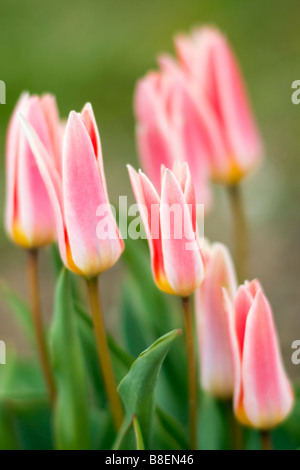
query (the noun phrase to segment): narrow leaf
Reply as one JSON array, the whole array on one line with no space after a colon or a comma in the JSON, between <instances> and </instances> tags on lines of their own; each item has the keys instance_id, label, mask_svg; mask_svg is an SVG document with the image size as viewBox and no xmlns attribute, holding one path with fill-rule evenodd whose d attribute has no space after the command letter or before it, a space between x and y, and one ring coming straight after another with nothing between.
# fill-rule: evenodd
<instances>
[{"instance_id":1,"label":"narrow leaf","mask_svg":"<svg viewBox=\"0 0 300 470\"><path fill-rule=\"evenodd\" d=\"M87 380L81 347L76 327L75 318L71 297L71 289L69 275L66 270L63 270L58 280L55 297L55 307L53 323L51 334L51 344L52 360L57 382L57 399L55 411L55 435L57 448L61 450L70 450L89 449L92 447L91 442L88 402Z\"/></svg>"},{"instance_id":2,"label":"narrow leaf","mask_svg":"<svg viewBox=\"0 0 300 470\"><path fill-rule=\"evenodd\" d=\"M116 442L113 448L115 450L145 450L144 442L140 426L134 414L128 425L124 426L119 434Z\"/></svg>"},{"instance_id":3,"label":"narrow leaf","mask_svg":"<svg viewBox=\"0 0 300 470\"><path fill-rule=\"evenodd\" d=\"M74 304L76 316L76 323L82 347L86 367L91 383L96 404L102 408L107 407L107 398L104 385L101 369L99 362L98 354L92 320L83 307L79 302L75 302ZM110 334L107 334L108 343L111 354L112 363L117 383L120 382L128 371L134 359L117 344Z\"/></svg>"},{"instance_id":4,"label":"narrow leaf","mask_svg":"<svg viewBox=\"0 0 300 470\"><path fill-rule=\"evenodd\" d=\"M137 450L144 450L144 443L142 434L141 429L139 423L137 419L134 414L132 419L133 423L134 430L135 434L136 442L136 446Z\"/></svg>"},{"instance_id":5,"label":"narrow leaf","mask_svg":"<svg viewBox=\"0 0 300 470\"><path fill-rule=\"evenodd\" d=\"M25 333L31 344L35 344L35 337L34 333L32 320L31 311L28 305L15 294L12 289L4 283L1 283L1 293L4 299L14 315L15 315L17 321L20 326Z\"/></svg>"},{"instance_id":6,"label":"narrow leaf","mask_svg":"<svg viewBox=\"0 0 300 470\"><path fill-rule=\"evenodd\" d=\"M125 406L126 416L124 427L128 427L133 415L137 417L145 443L147 449L151 441L152 426L155 404L155 399L154 394L159 372L162 364L168 352L171 345L181 332L181 330L174 330L161 337L140 355L133 364L129 371L120 384L118 389Z\"/></svg>"},{"instance_id":7,"label":"narrow leaf","mask_svg":"<svg viewBox=\"0 0 300 470\"><path fill-rule=\"evenodd\" d=\"M185 450L189 449L189 445L187 439L187 433L185 433L183 428L181 424L171 415L160 408L157 408L156 411L157 419L160 425L164 431L174 442L172 446L177 449Z\"/></svg>"}]
</instances>

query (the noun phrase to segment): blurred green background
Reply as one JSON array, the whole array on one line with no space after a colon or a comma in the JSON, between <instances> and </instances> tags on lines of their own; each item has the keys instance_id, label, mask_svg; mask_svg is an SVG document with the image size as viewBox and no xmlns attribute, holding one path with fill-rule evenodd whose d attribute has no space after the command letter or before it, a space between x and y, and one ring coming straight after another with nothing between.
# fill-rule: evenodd
<instances>
[{"instance_id":1,"label":"blurred green background","mask_svg":"<svg viewBox=\"0 0 300 470\"><path fill-rule=\"evenodd\" d=\"M300 78L300 47L299 28L300 4L298 0L247 0L92 0L78 1L2 0L0 18L0 79L5 81L7 88L7 105L0 105L1 186L0 215L3 220L4 192L4 139L9 116L22 89L34 93L51 92L56 95L61 114L65 118L71 109L80 110L86 101L92 101L101 134L105 167L111 201L116 202L119 194L128 194L133 201L125 164L129 162L137 166L132 107L132 96L136 80L150 69L156 67L155 58L162 51L173 52L172 38L175 33L205 23L215 24L227 34L241 63L265 144L265 160L259 172L244 183L243 188L251 235L252 253L250 277L256 276L261 280L273 306L287 368L292 376L300 378L300 367L291 363L291 342L300 338L300 257L298 243L300 239L299 183L300 165L298 138L300 126L300 106L291 104L292 81ZM0 243L0 269L1 283L7 282L26 299L27 295L25 254L10 243L1 228ZM231 246L231 221L226 194L223 188L215 187L215 205L206 222L205 231L209 238L226 242ZM118 326L118 288L123 276L121 262L103 277L104 302L109 326L115 330ZM0 300L0 339L26 352L28 348L4 303ZM41 259L43 299L45 315L51 315L53 282L48 258L45 254Z\"/></svg>"}]
</instances>

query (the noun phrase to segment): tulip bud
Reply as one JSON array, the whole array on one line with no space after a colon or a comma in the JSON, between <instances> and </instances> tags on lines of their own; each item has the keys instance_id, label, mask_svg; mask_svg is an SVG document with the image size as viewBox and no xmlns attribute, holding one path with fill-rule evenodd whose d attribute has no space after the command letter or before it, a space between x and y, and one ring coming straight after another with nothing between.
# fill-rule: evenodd
<instances>
[{"instance_id":1,"label":"tulip bud","mask_svg":"<svg viewBox=\"0 0 300 470\"><path fill-rule=\"evenodd\" d=\"M234 307L225 291L224 295L227 313L227 319L230 331L232 349L234 360L234 374L235 378L234 395L234 408L237 418L244 424L258 429L267 430L273 428L285 419L292 409L294 397L291 385L285 372L280 352L279 344L270 305L258 281L252 281L240 286L235 297Z\"/></svg>"},{"instance_id":2,"label":"tulip bud","mask_svg":"<svg viewBox=\"0 0 300 470\"><path fill-rule=\"evenodd\" d=\"M55 239L56 235L54 215L51 203L44 183L25 135L16 114L20 111L35 129L39 137L46 149L53 164L59 167L61 158L61 143L59 127L59 118L55 98L49 94L41 97L23 94L17 104L10 121L8 131L6 145L6 211L5 220L6 230L11 239L17 244L25 248L34 248L52 243Z\"/></svg>"},{"instance_id":3,"label":"tulip bud","mask_svg":"<svg viewBox=\"0 0 300 470\"><path fill-rule=\"evenodd\" d=\"M147 236L151 255L153 276L158 287L165 292L186 297L190 295L201 284L203 277L203 262L199 247L196 222L196 208L195 197L189 169L186 163L182 165L175 163L172 171L162 167L162 179L160 196L146 175L139 170L139 174L128 164L128 168L132 186L138 205Z\"/></svg>"},{"instance_id":4,"label":"tulip bud","mask_svg":"<svg viewBox=\"0 0 300 470\"><path fill-rule=\"evenodd\" d=\"M59 247L62 259L67 268L86 277L93 277L108 269L116 263L125 247L120 234L109 203L104 172L100 139L91 105L87 103L81 114L71 111L64 134L62 162L62 173L60 174L53 164L46 149L43 145L34 129L24 117L19 116L51 200L55 215Z\"/></svg>"},{"instance_id":5,"label":"tulip bud","mask_svg":"<svg viewBox=\"0 0 300 470\"><path fill-rule=\"evenodd\" d=\"M212 175L216 181L228 184L235 184L259 163L262 153L262 143L252 113L241 73L228 41L217 29L206 27L194 31L190 37L181 35L175 38L175 45L180 63L190 89L196 102L200 105L208 102L212 111L208 115L207 124L210 128L210 133L216 145L210 147L216 149L210 156L210 163Z\"/></svg>"},{"instance_id":6,"label":"tulip bud","mask_svg":"<svg viewBox=\"0 0 300 470\"><path fill-rule=\"evenodd\" d=\"M233 263L229 252L225 246L219 243L215 243L207 248L204 252L206 260L206 273L205 278L195 295L197 328L199 343L201 384L204 390L217 398L226 399L233 396L234 380L234 373L233 360L230 341L230 337L223 298L223 289L225 288L229 297L233 301L237 288L237 283Z\"/></svg>"}]
</instances>

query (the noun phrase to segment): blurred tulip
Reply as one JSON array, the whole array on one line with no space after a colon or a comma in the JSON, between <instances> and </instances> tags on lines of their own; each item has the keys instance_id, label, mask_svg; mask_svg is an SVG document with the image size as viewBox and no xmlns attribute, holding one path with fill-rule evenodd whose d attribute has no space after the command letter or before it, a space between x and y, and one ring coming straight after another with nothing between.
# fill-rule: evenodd
<instances>
[{"instance_id":1,"label":"blurred tulip","mask_svg":"<svg viewBox=\"0 0 300 470\"><path fill-rule=\"evenodd\" d=\"M237 288L237 283L233 263L228 249L220 243L216 243L203 250L205 254L206 262L206 275L200 287L196 292L195 296L196 306L196 315L200 357L200 369L201 381L203 389L217 398L226 399L233 396L234 382L234 373L233 362L228 325L226 318L223 296L223 287L227 291L229 298L233 301Z\"/></svg>"},{"instance_id":2,"label":"blurred tulip","mask_svg":"<svg viewBox=\"0 0 300 470\"><path fill-rule=\"evenodd\" d=\"M180 35L175 38L175 45L182 70L187 80L187 84L198 106L207 108L208 102L211 109L206 119L214 144L210 146L216 150L210 154L210 163L213 178L217 181L228 184L235 184L259 163L262 153L261 139L254 120L240 70L227 39L216 29L208 27L195 30L190 36Z\"/></svg>"},{"instance_id":3,"label":"blurred tulip","mask_svg":"<svg viewBox=\"0 0 300 470\"><path fill-rule=\"evenodd\" d=\"M60 254L64 263L70 270L87 277L93 277L108 269L116 263L125 248L109 204L104 172L99 134L91 105L87 104L81 113L71 112L66 127L64 135L62 162L62 175L57 169L50 158L46 148L39 139L37 134L26 118L19 114L21 121L45 184L54 209ZM102 221L105 225L105 231L99 232L98 226Z\"/></svg>"},{"instance_id":4,"label":"blurred tulip","mask_svg":"<svg viewBox=\"0 0 300 470\"><path fill-rule=\"evenodd\" d=\"M142 166L151 179L156 189L160 189L160 169L162 164L167 168L171 169L175 161L188 162L192 172L197 202L205 205L206 210L211 206L211 194L209 184L209 175L207 162L205 158L207 138L194 103L179 75L167 71L151 72L138 82L136 87L134 105L137 122L136 132L138 151Z\"/></svg>"},{"instance_id":5,"label":"blurred tulip","mask_svg":"<svg viewBox=\"0 0 300 470\"><path fill-rule=\"evenodd\" d=\"M234 403L234 408L237 418L244 424L258 429L267 430L273 428L285 419L292 409L294 397L291 385L285 372L282 360L271 308L267 299L258 281L254 280L239 287L234 302L234 307L226 292L224 292L228 323L230 330L235 372Z\"/></svg>"},{"instance_id":6,"label":"blurred tulip","mask_svg":"<svg viewBox=\"0 0 300 470\"><path fill-rule=\"evenodd\" d=\"M184 297L189 296L201 284L203 277L203 262L199 247L196 222L196 208L195 197L189 169L187 163L181 164L175 163L172 171L163 167L162 172L161 194L159 195L149 179L140 170L138 174L132 167L128 165L131 182L148 239L151 254L153 275L156 283L161 290Z\"/></svg>"},{"instance_id":7,"label":"blurred tulip","mask_svg":"<svg viewBox=\"0 0 300 470\"><path fill-rule=\"evenodd\" d=\"M40 97L33 95L23 94L18 101L10 121L7 135L6 148L6 209L5 222L7 233L15 243L25 248L34 248L51 243L55 240L56 235L54 214L48 194L28 142L16 114L20 111L29 123L34 127L52 162L58 170L60 166L61 156L61 142L59 126L60 126L58 112L55 99L52 95L44 95Z\"/></svg>"}]
</instances>

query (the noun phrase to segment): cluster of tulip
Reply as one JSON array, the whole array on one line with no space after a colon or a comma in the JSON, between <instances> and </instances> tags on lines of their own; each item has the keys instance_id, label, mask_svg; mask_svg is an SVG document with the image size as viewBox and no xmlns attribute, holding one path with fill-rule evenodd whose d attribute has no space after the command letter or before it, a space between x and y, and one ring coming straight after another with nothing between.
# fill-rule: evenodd
<instances>
[{"instance_id":1,"label":"cluster of tulip","mask_svg":"<svg viewBox=\"0 0 300 470\"><path fill-rule=\"evenodd\" d=\"M176 36L175 43L178 61L166 55L159 58L160 70L148 74L138 82L135 94L135 111L137 122L137 143L142 166L148 176L128 166L131 183L148 239L154 279L160 290L181 297L186 325L189 378L190 446L196 448L196 422L198 385L194 336L198 338L201 386L206 392L219 399L232 399L235 416L242 424L265 431L275 427L289 414L294 400L292 388L284 370L270 305L259 282L254 280L238 286L234 265L227 248L220 243L201 245L198 234L196 203L203 203L208 211L212 203L210 180L226 184L235 195L238 182L258 164L262 154L261 140L252 116L240 72L227 40L214 28L202 28L187 36ZM57 238L62 261L66 267L86 279L101 366L115 424L119 428L123 419L123 411L112 370L97 290L97 276L116 264L125 247L112 212L106 212L107 238L99 240L96 234L98 205L109 204L99 134L91 104L86 104L81 113L71 112L66 125L60 121L54 97L48 94L41 97L24 94L18 102L10 122L7 139L7 165L6 229L12 241L29 251L33 273L33 299L37 299L36 284L36 253L38 248L53 243ZM33 301L37 335L44 370L52 400L56 401L56 392L42 332L37 303ZM181 238L176 237L176 227L167 226L166 210L175 204L180 207L185 230ZM154 204L157 208L158 237L153 237L153 221L149 215ZM190 299L195 292L197 335L195 335ZM245 236L240 219L236 242L243 243ZM243 263L244 250L237 253L237 263Z\"/></svg>"}]
</instances>

